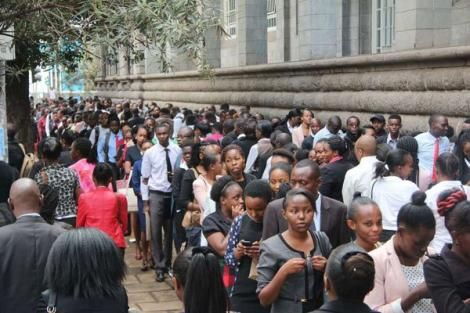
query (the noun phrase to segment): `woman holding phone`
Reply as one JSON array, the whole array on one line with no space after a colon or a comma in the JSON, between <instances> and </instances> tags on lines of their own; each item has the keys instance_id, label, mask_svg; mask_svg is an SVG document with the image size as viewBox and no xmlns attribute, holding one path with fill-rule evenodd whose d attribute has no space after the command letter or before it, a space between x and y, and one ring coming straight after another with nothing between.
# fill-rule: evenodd
<instances>
[{"instance_id":1,"label":"woman holding phone","mask_svg":"<svg viewBox=\"0 0 470 313\"><path fill-rule=\"evenodd\" d=\"M256 294L256 278L252 275L256 273L256 266L259 256L259 242L262 236L263 222L263 218L266 207L271 200L272 194L271 188L267 182L263 180L254 180L245 187L244 198L246 213L236 218L233 223L230 230L227 251L225 257L226 264L235 272L235 282L230 292L231 307L231 311L243 313L268 313L270 309L262 307Z\"/></svg>"}]
</instances>

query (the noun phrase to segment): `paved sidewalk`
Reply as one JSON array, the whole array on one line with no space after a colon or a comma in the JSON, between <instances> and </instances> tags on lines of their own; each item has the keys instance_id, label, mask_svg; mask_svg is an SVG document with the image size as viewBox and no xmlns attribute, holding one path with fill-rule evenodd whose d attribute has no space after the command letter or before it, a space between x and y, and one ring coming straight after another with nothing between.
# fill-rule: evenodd
<instances>
[{"instance_id":1,"label":"paved sidewalk","mask_svg":"<svg viewBox=\"0 0 470 313\"><path fill-rule=\"evenodd\" d=\"M172 286L171 281L167 276L164 283L157 283L155 280L155 274L153 269L143 273L140 269L141 261L135 260L135 248L134 244L130 244L129 248L126 251L126 262L128 266L128 274L125 282L125 286L127 290L129 301L129 307L137 312L148 313L178 313L182 312L182 304L177 298Z\"/></svg>"}]
</instances>

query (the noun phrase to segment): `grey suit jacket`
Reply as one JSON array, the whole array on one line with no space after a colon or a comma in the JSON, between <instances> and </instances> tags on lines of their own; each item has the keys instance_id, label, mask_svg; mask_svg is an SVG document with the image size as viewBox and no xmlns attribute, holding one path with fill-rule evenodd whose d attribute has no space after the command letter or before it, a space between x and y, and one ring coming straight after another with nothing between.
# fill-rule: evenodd
<instances>
[{"instance_id":1,"label":"grey suit jacket","mask_svg":"<svg viewBox=\"0 0 470 313\"><path fill-rule=\"evenodd\" d=\"M15 223L0 228L0 312L28 313L35 312L41 292L47 288L44 282L44 271L49 251L52 245L59 235L65 231L59 227L47 224L40 216L22 216Z\"/></svg>"},{"instance_id":2,"label":"grey suit jacket","mask_svg":"<svg viewBox=\"0 0 470 313\"><path fill-rule=\"evenodd\" d=\"M346 217L347 209L345 205L340 202L325 196L321 196L321 213L320 230L324 232L328 237L333 248L335 248L340 245L351 241L351 234L346 223ZM287 222L282 215L282 205L284 198L280 198L269 203L264 214L263 225L263 233L262 238L265 240L277 234L284 232L288 227ZM314 225L313 221L311 227L313 232Z\"/></svg>"}]
</instances>

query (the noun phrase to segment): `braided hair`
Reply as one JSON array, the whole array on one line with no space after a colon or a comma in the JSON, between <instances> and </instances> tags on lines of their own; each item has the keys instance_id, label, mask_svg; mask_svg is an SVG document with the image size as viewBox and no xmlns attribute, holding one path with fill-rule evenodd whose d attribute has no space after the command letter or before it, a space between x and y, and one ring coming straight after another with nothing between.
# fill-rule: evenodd
<instances>
[{"instance_id":1,"label":"braided hair","mask_svg":"<svg viewBox=\"0 0 470 313\"><path fill-rule=\"evenodd\" d=\"M458 188L447 190L440 193L437 199L438 212L440 216L445 217L445 225L449 232L455 231L458 232L470 232L470 203L467 199L466 193L462 190Z\"/></svg>"}]
</instances>

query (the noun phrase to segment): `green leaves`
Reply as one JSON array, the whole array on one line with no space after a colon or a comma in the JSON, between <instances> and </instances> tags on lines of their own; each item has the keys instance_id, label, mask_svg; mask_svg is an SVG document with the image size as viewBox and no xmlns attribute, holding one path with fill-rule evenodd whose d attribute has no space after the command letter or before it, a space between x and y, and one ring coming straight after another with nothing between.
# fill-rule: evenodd
<instances>
[{"instance_id":1,"label":"green leaves","mask_svg":"<svg viewBox=\"0 0 470 313\"><path fill-rule=\"evenodd\" d=\"M116 60L120 49L127 51L129 59L134 63L142 60L144 48L156 48L156 53L164 69L171 70L171 57L168 52L170 47L188 54L201 71L206 71L209 67L205 60L204 45L204 37L207 30L213 27L220 28L219 11L209 6L207 0L39 0L2 0L0 11L0 35L11 25L15 25L15 43L22 47L28 46L28 66L61 64L73 70L84 57L93 53L86 48L94 45L105 46L110 60Z\"/></svg>"}]
</instances>

